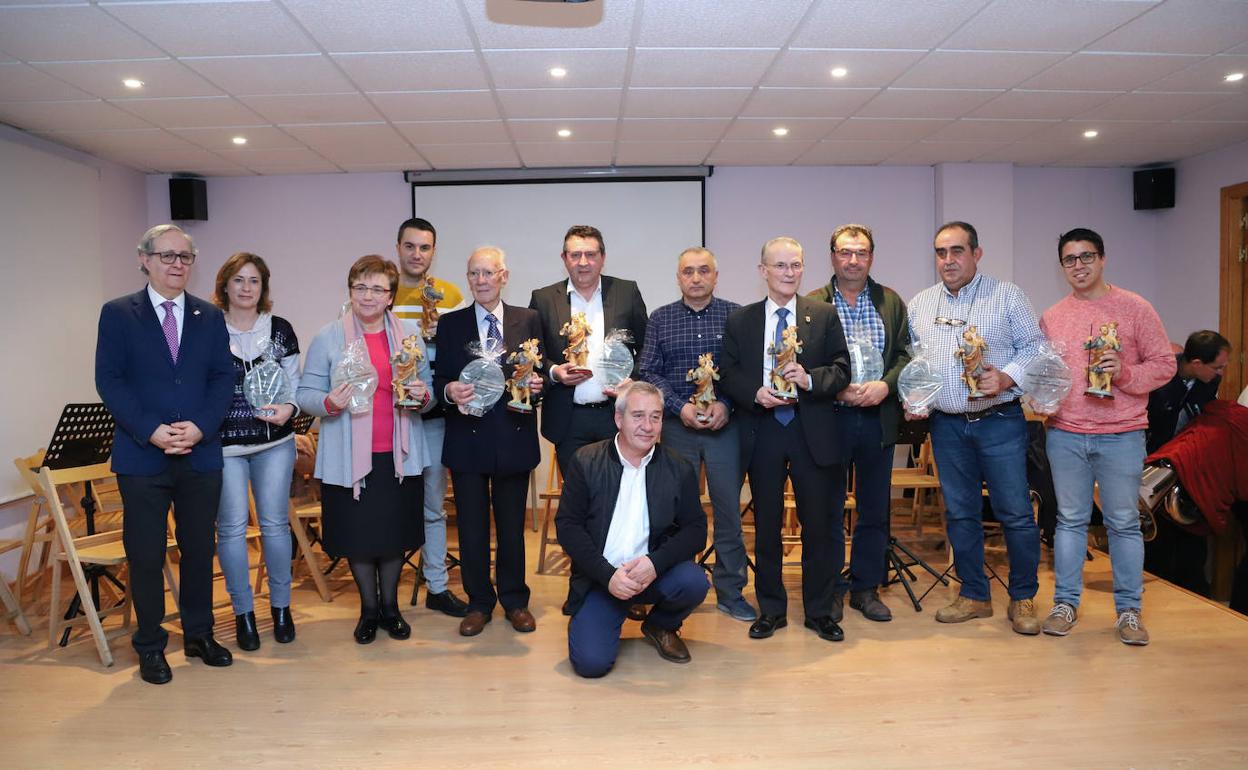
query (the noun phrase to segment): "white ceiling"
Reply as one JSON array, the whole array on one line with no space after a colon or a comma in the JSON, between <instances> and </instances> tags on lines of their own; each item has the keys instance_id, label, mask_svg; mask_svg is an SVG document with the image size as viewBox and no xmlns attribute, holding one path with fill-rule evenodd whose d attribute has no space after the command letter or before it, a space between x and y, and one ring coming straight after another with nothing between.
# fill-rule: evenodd
<instances>
[{"instance_id":1,"label":"white ceiling","mask_svg":"<svg viewBox=\"0 0 1248 770\"><path fill-rule=\"evenodd\" d=\"M144 171L229 175L425 169L677 164L761 165L910 164L986 161L1031 165L1126 166L1172 161L1248 139L1248 80L1227 84L1225 74L1248 71L1248 0L599 0L581 5L490 0L0 0L0 122ZM141 91L124 88L124 77L145 81ZM547 74L556 65L569 71L561 81ZM831 78L832 67L848 68L846 78Z\"/></svg>"}]
</instances>

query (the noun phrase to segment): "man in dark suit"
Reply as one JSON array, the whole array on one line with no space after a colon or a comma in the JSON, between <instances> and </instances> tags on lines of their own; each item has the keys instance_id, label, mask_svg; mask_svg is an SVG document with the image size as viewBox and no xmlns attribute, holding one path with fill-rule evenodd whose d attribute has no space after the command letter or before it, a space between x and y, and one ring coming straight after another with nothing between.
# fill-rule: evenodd
<instances>
[{"instance_id":1,"label":"man in dark suit","mask_svg":"<svg viewBox=\"0 0 1248 770\"><path fill-rule=\"evenodd\" d=\"M789 237L770 239L763 247L759 272L767 286L767 298L731 313L725 327L720 385L734 402L740 425L742 467L747 470L754 502L756 579L760 616L750 627L750 638L768 638L787 624L787 598L782 579L783 556L781 535L785 478L792 479L802 540L802 592L806 626L828 641L841 641L844 633L833 616L835 586L844 562L843 504L845 490L833 481L843 473L844 452L835 429L836 396L850 383L846 341L834 306L798 295L804 264L801 244ZM784 329L796 324L799 353L779 370L784 381L798 392L795 399L780 398L772 385L772 372Z\"/></svg>"},{"instance_id":2,"label":"man in dark suit","mask_svg":"<svg viewBox=\"0 0 1248 770\"><path fill-rule=\"evenodd\" d=\"M554 444L560 470L565 473L572 454L584 445L611 437L616 433L610 408L616 391L604 387L597 376L569 370L564 354L568 340L559 332L575 312L584 312L592 328L589 337L589 361L591 365L601 352L605 334L622 329L630 332L634 366L632 378L639 377L637 359L644 344L647 319L646 307L635 282L601 275L606 253L602 234L595 227L578 225L570 228L565 236L561 253L569 278L534 291L529 306L539 313L543 330L542 348L551 365L549 372L551 386L543 401L541 434Z\"/></svg>"},{"instance_id":3,"label":"man in dark suit","mask_svg":"<svg viewBox=\"0 0 1248 770\"><path fill-rule=\"evenodd\" d=\"M474 302L468 307L443 316L438 325L439 354L434 366L434 388L450 406L445 412L446 430L442 453L443 464L450 469L456 503L462 576L469 602L458 632L464 636L476 636L490 622L494 605L501 602L506 618L517 632L532 632L537 625L528 607L530 591L525 582L524 519L529 473L540 461L535 412L519 413L508 410L508 391L481 417L469 415L464 408L475 396L475 386L458 380L465 366L477 357L469 349L476 342L484 351L499 351L499 362L510 376L516 367L506 363L507 353L517 351L525 340L541 338L541 326L535 311L502 303L500 293L509 278L503 251L490 246L474 250L468 261L467 280ZM497 537L497 594L490 580L490 512L492 505ZM533 394L540 394L544 381L536 371L527 378Z\"/></svg>"},{"instance_id":4,"label":"man in dark suit","mask_svg":"<svg viewBox=\"0 0 1248 770\"><path fill-rule=\"evenodd\" d=\"M212 304L184 292L197 254L189 236L174 225L160 225L147 231L138 245L140 270L148 277L148 285L137 293L108 302L101 311L96 352L96 388L117 423L111 460L125 508L123 536L137 621L132 643L140 658L140 675L154 685L168 682L173 676L163 653L169 634L160 626L164 616L164 583L162 570L166 549L167 515L172 502L180 560L180 607L186 657L200 657L210 666L230 666L231 654L213 640L212 590L215 529L223 466L219 429L233 395L234 374L223 316Z\"/></svg>"},{"instance_id":5,"label":"man in dark suit","mask_svg":"<svg viewBox=\"0 0 1248 770\"><path fill-rule=\"evenodd\" d=\"M661 657L675 663L688 663L692 657L678 632L685 619L704 599L710 584L703 570L693 560L706 543L707 523L700 502L695 468L674 452L657 444L661 433L664 408L662 394L649 382L637 381L622 387L614 407L615 437L583 447L570 461L556 518L558 540L572 561L568 638L569 658L574 671L582 677L601 677L611 670L618 654L621 627L632 603L654 604L641 625L642 634L655 645Z\"/></svg>"}]
</instances>

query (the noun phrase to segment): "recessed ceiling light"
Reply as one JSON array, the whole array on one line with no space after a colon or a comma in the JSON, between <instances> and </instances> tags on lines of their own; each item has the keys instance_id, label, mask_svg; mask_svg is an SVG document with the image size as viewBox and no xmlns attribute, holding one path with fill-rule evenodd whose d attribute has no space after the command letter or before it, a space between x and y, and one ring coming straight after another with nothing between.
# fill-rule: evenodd
<instances>
[{"instance_id":1,"label":"recessed ceiling light","mask_svg":"<svg viewBox=\"0 0 1248 770\"><path fill-rule=\"evenodd\" d=\"M848 70L844 67L836 67L831 70L831 75L835 78L844 78L848 74Z\"/></svg>"},{"instance_id":2,"label":"recessed ceiling light","mask_svg":"<svg viewBox=\"0 0 1248 770\"><path fill-rule=\"evenodd\" d=\"M238 145L246 145L247 141L246 137L242 136L236 136L232 138L233 144Z\"/></svg>"},{"instance_id":3,"label":"recessed ceiling light","mask_svg":"<svg viewBox=\"0 0 1248 770\"><path fill-rule=\"evenodd\" d=\"M1091 139L1096 138L1099 134L1098 130L1090 129L1083 132L1083 137L1087 139Z\"/></svg>"},{"instance_id":4,"label":"recessed ceiling light","mask_svg":"<svg viewBox=\"0 0 1248 770\"><path fill-rule=\"evenodd\" d=\"M561 138L568 138L572 136L572 130L566 129L559 129L556 134Z\"/></svg>"},{"instance_id":5,"label":"recessed ceiling light","mask_svg":"<svg viewBox=\"0 0 1248 770\"><path fill-rule=\"evenodd\" d=\"M777 127L772 130L773 135L777 137L783 137L788 135L789 131L786 127Z\"/></svg>"},{"instance_id":6,"label":"recessed ceiling light","mask_svg":"<svg viewBox=\"0 0 1248 770\"><path fill-rule=\"evenodd\" d=\"M1228 74L1224 78L1224 82L1238 82L1243 80L1246 74L1242 72L1236 72Z\"/></svg>"},{"instance_id":7,"label":"recessed ceiling light","mask_svg":"<svg viewBox=\"0 0 1248 770\"><path fill-rule=\"evenodd\" d=\"M549 70L550 76L557 79L565 77L567 74L567 70L562 67L554 67Z\"/></svg>"},{"instance_id":8,"label":"recessed ceiling light","mask_svg":"<svg viewBox=\"0 0 1248 770\"><path fill-rule=\"evenodd\" d=\"M121 81L126 88L133 89L138 89L144 87L144 82L140 80L132 78L128 78Z\"/></svg>"}]
</instances>

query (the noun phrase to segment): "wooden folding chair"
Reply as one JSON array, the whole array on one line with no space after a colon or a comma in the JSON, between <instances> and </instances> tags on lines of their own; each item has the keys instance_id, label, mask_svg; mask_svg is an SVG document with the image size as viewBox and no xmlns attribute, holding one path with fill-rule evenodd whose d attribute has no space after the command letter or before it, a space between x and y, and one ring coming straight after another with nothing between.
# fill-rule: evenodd
<instances>
[{"instance_id":1,"label":"wooden folding chair","mask_svg":"<svg viewBox=\"0 0 1248 770\"><path fill-rule=\"evenodd\" d=\"M313 547L319 540L319 531L322 512L321 504L319 500L298 504L292 499L289 511L290 523L298 551L298 558L307 568L322 601L331 602L332 598L325 575L321 568Z\"/></svg>"},{"instance_id":2,"label":"wooden folding chair","mask_svg":"<svg viewBox=\"0 0 1248 770\"><path fill-rule=\"evenodd\" d=\"M12 593L16 602L20 607L26 586L30 582L32 591L36 595L45 574L54 537L54 526L47 507L42 485L35 469L42 465L47 450L41 448L33 456L14 458L14 463L20 475L31 490L33 495L24 535L19 539L0 540L0 554L21 548L17 572ZM32 556L36 558L35 569L32 577L30 568Z\"/></svg>"},{"instance_id":3,"label":"wooden folding chair","mask_svg":"<svg viewBox=\"0 0 1248 770\"><path fill-rule=\"evenodd\" d=\"M540 574L549 574L554 567L547 562L547 548L551 545L558 545L557 536L551 534L551 525L556 513L562 489L562 476L558 466L557 459L553 450L550 455L546 490L538 494L539 498L543 503L543 511L540 540L539 557L536 572ZM560 561L560 556L551 556L556 561ZM567 559L565 554L562 558Z\"/></svg>"},{"instance_id":4,"label":"wooden folding chair","mask_svg":"<svg viewBox=\"0 0 1248 770\"><path fill-rule=\"evenodd\" d=\"M915 458L915 466L908 468L893 468L892 473L891 484L893 488L910 489L913 493L910 509L913 526L919 526L921 514L930 512L943 513L943 507L940 490L940 482L934 458L930 436L927 436L920 447Z\"/></svg>"},{"instance_id":5,"label":"wooden folding chair","mask_svg":"<svg viewBox=\"0 0 1248 770\"><path fill-rule=\"evenodd\" d=\"M6 619L12 619L20 632L27 636L31 635L32 630L16 598L10 589L6 578L0 573L0 599L3 603Z\"/></svg>"}]
</instances>

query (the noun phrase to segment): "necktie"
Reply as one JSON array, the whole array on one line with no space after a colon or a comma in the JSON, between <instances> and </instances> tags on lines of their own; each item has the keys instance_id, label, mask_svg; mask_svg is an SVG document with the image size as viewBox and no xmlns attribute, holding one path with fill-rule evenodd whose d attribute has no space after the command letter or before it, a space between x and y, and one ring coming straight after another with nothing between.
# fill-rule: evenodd
<instances>
[{"instance_id":1,"label":"necktie","mask_svg":"<svg viewBox=\"0 0 1248 770\"><path fill-rule=\"evenodd\" d=\"M173 310L175 303L171 300L166 300L160 304L165 312L162 324L162 328L166 342L167 342L172 360L176 364L178 359L179 347L179 341L177 325Z\"/></svg>"},{"instance_id":2,"label":"necktie","mask_svg":"<svg viewBox=\"0 0 1248 770\"><path fill-rule=\"evenodd\" d=\"M779 308L776 312L778 319L775 330L773 345L778 352L781 348L783 339L783 331L788 327L787 316L789 312L787 308ZM794 407L790 405L773 408L773 415L777 421L786 426L794 419L795 413Z\"/></svg>"},{"instance_id":3,"label":"necktie","mask_svg":"<svg viewBox=\"0 0 1248 770\"><path fill-rule=\"evenodd\" d=\"M498 345L500 350L503 344L503 340L498 325L496 317L491 313L487 313L485 319L488 325L487 332L487 339L492 341Z\"/></svg>"}]
</instances>

